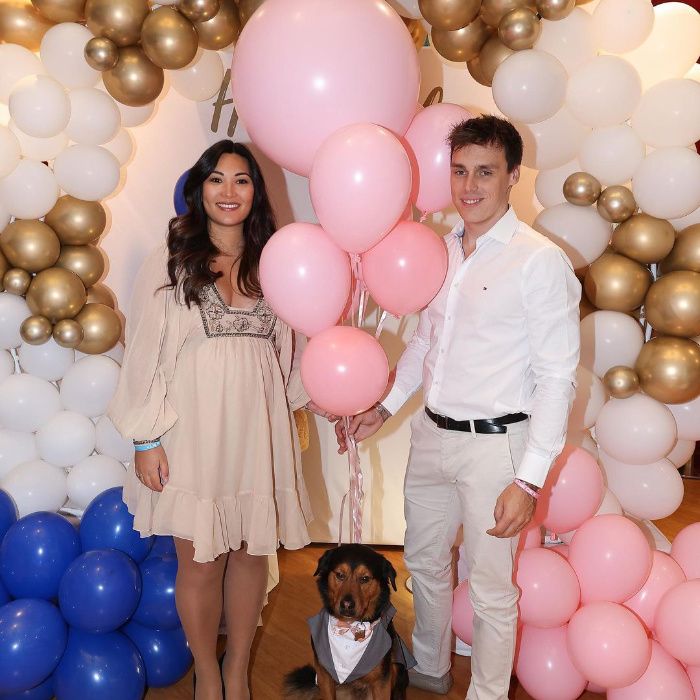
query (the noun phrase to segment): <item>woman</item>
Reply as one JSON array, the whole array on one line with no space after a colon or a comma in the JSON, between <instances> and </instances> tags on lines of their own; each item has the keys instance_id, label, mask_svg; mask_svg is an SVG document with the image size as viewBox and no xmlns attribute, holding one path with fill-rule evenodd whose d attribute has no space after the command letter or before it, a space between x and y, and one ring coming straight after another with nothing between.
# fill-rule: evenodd
<instances>
[{"instance_id":1,"label":"woman","mask_svg":"<svg viewBox=\"0 0 700 700\"><path fill-rule=\"evenodd\" d=\"M267 589L269 555L274 554L280 542L289 549L301 548L309 542L306 525L310 514L292 411L305 405L315 411L303 389L294 358L294 334L269 308L262 296L258 275L260 253L276 226L259 166L246 146L224 140L208 148L192 168L183 189L189 212L170 221L167 245L151 255L138 275L126 331L126 351L119 386L109 414L122 435L135 440L135 462L124 487L124 500L134 516L134 526L142 535L173 534L179 563L176 590L177 607L195 662L197 700L222 699L222 680L216 654L217 635L223 606L228 635L223 671L227 697L244 700L250 697L247 676L251 646Z\"/></svg>"}]
</instances>

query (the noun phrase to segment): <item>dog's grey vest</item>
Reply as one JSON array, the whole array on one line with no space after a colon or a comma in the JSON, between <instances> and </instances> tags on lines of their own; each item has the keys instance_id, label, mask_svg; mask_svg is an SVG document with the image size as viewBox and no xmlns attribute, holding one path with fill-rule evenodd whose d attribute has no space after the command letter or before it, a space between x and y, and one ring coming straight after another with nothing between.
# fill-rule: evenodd
<instances>
[{"instance_id":1,"label":"dog's grey vest","mask_svg":"<svg viewBox=\"0 0 700 700\"><path fill-rule=\"evenodd\" d=\"M407 669L416 665L416 661L401 638L396 633L393 641L387 629L396 612L393 606L389 605L381 615L379 624L375 627L365 650L358 663L342 685L348 684L366 675L378 665L391 648L393 662L404 665ZM329 614L325 607L315 616L308 619L311 636L319 663L324 667L335 681L339 683L330 648L328 637L328 628Z\"/></svg>"}]
</instances>

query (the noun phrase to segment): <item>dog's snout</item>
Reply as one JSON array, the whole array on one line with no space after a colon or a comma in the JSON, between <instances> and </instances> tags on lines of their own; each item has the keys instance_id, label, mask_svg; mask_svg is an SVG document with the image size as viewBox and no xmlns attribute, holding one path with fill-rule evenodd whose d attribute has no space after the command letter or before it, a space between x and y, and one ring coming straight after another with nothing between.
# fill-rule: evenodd
<instances>
[{"instance_id":1,"label":"dog's snout","mask_svg":"<svg viewBox=\"0 0 700 700\"><path fill-rule=\"evenodd\" d=\"M340 602L340 606L341 612L347 614L352 614L355 610L355 600L351 595L347 595L342 598Z\"/></svg>"}]
</instances>

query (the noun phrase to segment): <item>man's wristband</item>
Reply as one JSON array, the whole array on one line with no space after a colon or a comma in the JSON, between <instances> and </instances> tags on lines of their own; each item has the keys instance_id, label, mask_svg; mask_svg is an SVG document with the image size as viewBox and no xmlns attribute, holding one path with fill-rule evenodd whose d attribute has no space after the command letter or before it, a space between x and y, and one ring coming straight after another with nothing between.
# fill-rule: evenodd
<instances>
[{"instance_id":1,"label":"man's wristband","mask_svg":"<svg viewBox=\"0 0 700 700\"><path fill-rule=\"evenodd\" d=\"M532 486L526 482L519 479L515 479L514 482L516 485L536 500L539 498L539 492Z\"/></svg>"},{"instance_id":2,"label":"man's wristband","mask_svg":"<svg viewBox=\"0 0 700 700\"><path fill-rule=\"evenodd\" d=\"M378 403L373 407L382 419L384 423L385 422L393 415L380 403Z\"/></svg>"}]
</instances>

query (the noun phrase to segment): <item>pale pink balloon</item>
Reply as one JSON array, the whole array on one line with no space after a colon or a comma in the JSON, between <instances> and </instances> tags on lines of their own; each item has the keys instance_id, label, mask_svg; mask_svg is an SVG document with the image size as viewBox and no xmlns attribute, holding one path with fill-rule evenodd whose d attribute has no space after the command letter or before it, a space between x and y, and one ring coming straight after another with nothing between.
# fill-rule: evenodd
<instances>
[{"instance_id":1,"label":"pale pink balloon","mask_svg":"<svg viewBox=\"0 0 700 700\"><path fill-rule=\"evenodd\" d=\"M414 179L415 205L420 211L429 213L438 211L450 205L451 201L450 172L450 151L447 138L452 128L457 124L473 117L472 113L457 105L446 103L438 103L417 112L404 136L410 148L408 149L414 168Z\"/></svg>"},{"instance_id":2,"label":"pale pink balloon","mask_svg":"<svg viewBox=\"0 0 700 700\"><path fill-rule=\"evenodd\" d=\"M639 592L650 573L652 565L652 553L649 545L641 530L634 522L623 516L612 514L604 514L590 519L578 528L570 544L569 562L577 574L581 588L581 599L584 604L596 601L609 601L621 603Z\"/></svg>"},{"instance_id":3,"label":"pale pink balloon","mask_svg":"<svg viewBox=\"0 0 700 700\"><path fill-rule=\"evenodd\" d=\"M668 404L667 406L675 418L677 426L679 440L690 440L694 442L700 440L700 397L683 404Z\"/></svg>"},{"instance_id":4,"label":"pale pink balloon","mask_svg":"<svg viewBox=\"0 0 700 700\"><path fill-rule=\"evenodd\" d=\"M567 649L567 625L548 629L541 629L526 624L522 630L518 652L515 664L515 671L520 683L529 695L540 700L576 700L584 690L587 682L584 676L573 665Z\"/></svg>"},{"instance_id":5,"label":"pale pink balloon","mask_svg":"<svg viewBox=\"0 0 700 700\"><path fill-rule=\"evenodd\" d=\"M301 365L302 382L311 399L319 406L334 415L351 416L368 409L381 398L386 389L389 371L387 356L379 343L365 331L351 327L336 326L327 329L311 338L302 356Z\"/></svg>"},{"instance_id":6,"label":"pale pink balloon","mask_svg":"<svg viewBox=\"0 0 700 700\"><path fill-rule=\"evenodd\" d=\"M700 521L684 527L676 536L673 541L671 549L671 555L675 561L679 564L687 579L700 579Z\"/></svg>"},{"instance_id":7,"label":"pale pink balloon","mask_svg":"<svg viewBox=\"0 0 700 700\"><path fill-rule=\"evenodd\" d=\"M463 580L454 590L453 595L452 624L452 630L459 639L465 643L471 645L473 641L473 624L474 612L469 593L469 585L467 580Z\"/></svg>"},{"instance_id":8,"label":"pale pink balloon","mask_svg":"<svg viewBox=\"0 0 700 700\"><path fill-rule=\"evenodd\" d=\"M541 547L542 543L542 533L541 524L535 523L523 530L520 536L517 549L521 551Z\"/></svg>"},{"instance_id":9,"label":"pale pink balloon","mask_svg":"<svg viewBox=\"0 0 700 700\"><path fill-rule=\"evenodd\" d=\"M586 691L598 694L606 694L606 689L596 684L589 682L586 687Z\"/></svg>"},{"instance_id":10,"label":"pale pink balloon","mask_svg":"<svg viewBox=\"0 0 700 700\"><path fill-rule=\"evenodd\" d=\"M565 544L555 545L550 547L549 550L563 557L568 560L569 552L569 545Z\"/></svg>"},{"instance_id":11,"label":"pale pink balloon","mask_svg":"<svg viewBox=\"0 0 700 700\"><path fill-rule=\"evenodd\" d=\"M543 628L552 628L559 627L567 623L578 607L580 600L580 592L578 580L574 571L565 558L542 547L521 552L516 559L516 568L515 581L521 592L519 603L520 619L523 624Z\"/></svg>"},{"instance_id":12,"label":"pale pink balloon","mask_svg":"<svg viewBox=\"0 0 700 700\"><path fill-rule=\"evenodd\" d=\"M680 663L676 660L657 642L652 640L651 660L644 674L635 682L622 688L608 689L607 700L695 700L695 694L688 675Z\"/></svg>"},{"instance_id":13,"label":"pale pink balloon","mask_svg":"<svg viewBox=\"0 0 700 700\"><path fill-rule=\"evenodd\" d=\"M655 636L662 645L673 657L690 666L700 666L700 578L681 583L666 593L659 603L654 620L654 628Z\"/></svg>"},{"instance_id":14,"label":"pale pink balloon","mask_svg":"<svg viewBox=\"0 0 700 700\"><path fill-rule=\"evenodd\" d=\"M414 114L419 92L420 71L414 45L400 17L384 3L373 0L266 0L264 10L251 17L237 42L232 67L233 99L241 119L254 143L271 158L284 167L299 174L308 175L319 146L338 128L357 123L376 123L400 135L405 133Z\"/></svg>"},{"instance_id":15,"label":"pale pink balloon","mask_svg":"<svg viewBox=\"0 0 700 700\"><path fill-rule=\"evenodd\" d=\"M624 602L625 606L637 614L650 631L653 627L655 614L661 599L669 590L686 580L685 576L680 566L668 555L659 551L654 551L652 569L647 579L639 592Z\"/></svg>"},{"instance_id":16,"label":"pale pink balloon","mask_svg":"<svg viewBox=\"0 0 700 700\"><path fill-rule=\"evenodd\" d=\"M264 296L277 315L290 326L307 336L311 336L334 325L341 316L349 297L351 285L351 270L348 255L337 246L318 225L306 223L292 223L282 228L273 235L263 249L259 267L260 282Z\"/></svg>"},{"instance_id":17,"label":"pale pink balloon","mask_svg":"<svg viewBox=\"0 0 700 700\"><path fill-rule=\"evenodd\" d=\"M695 700L700 700L700 666L688 666L686 669L695 693Z\"/></svg>"},{"instance_id":18,"label":"pale pink balloon","mask_svg":"<svg viewBox=\"0 0 700 700\"><path fill-rule=\"evenodd\" d=\"M444 241L425 225L410 221L402 221L382 240L362 256L363 278L371 295L379 306L397 316L414 313L423 308L433 299L443 284L447 270L447 252Z\"/></svg>"},{"instance_id":19,"label":"pale pink balloon","mask_svg":"<svg viewBox=\"0 0 700 700\"><path fill-rule=\"evenodd\" d=\"M546 528L554 532L567 532L577 528L594 514L600 505L603 497L604 487L602 472L597 462L585 449L572 447L567 445L550 470L540 494L536 510L535 521L543 523Z\"/></svg>"},{"instance_id":20,"label":"pale pink balloon","mask_svg":"<svg viewBox=\"0 0 700 700\"><path fill-rule=\"evenodd\" d=\"M632 612L621 605L610 602L596 602L585 605L576 612L569 623L567 633L567 645L573 664L584 677L597 685L607 689L624 687L638 680L647 668L651 655L651 643L641 622Z\"/></svg>"}]
</instances>

